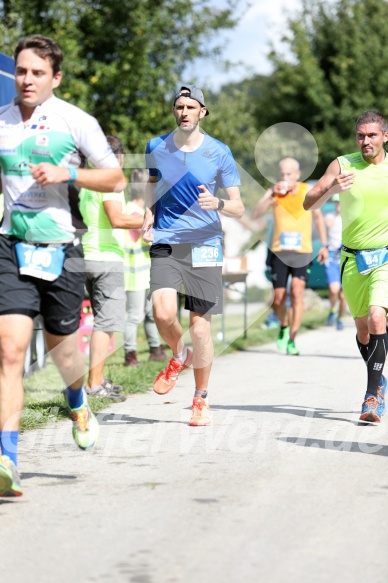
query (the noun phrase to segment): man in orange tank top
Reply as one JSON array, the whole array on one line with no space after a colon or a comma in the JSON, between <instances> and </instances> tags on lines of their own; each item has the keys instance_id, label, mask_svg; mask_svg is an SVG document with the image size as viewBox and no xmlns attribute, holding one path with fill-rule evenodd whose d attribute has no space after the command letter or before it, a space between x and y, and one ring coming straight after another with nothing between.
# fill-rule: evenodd
<instances>
[{"instance_id":1,"label":"man in orange tank top","mask_svg":"<svg viewBox=\"0 0 388 583\"><path fill-rule=\"evenodd\" d=\"M274 291L273 309L281 324L277 345L278 349L290 355L300 355L295 345L295 338L301 324L304 306L303 301L304 291L308 275L308 269L312 259L312 220L322 243L318 255L318 261L323 264L328 256L327 246L326 229L322 214L319 209L308 212L304 211L303 204L305 195L311 187L307 184L299 181L301 174L298 161L290 156L279 161L280 176L281 180L268 190L255 207L251 218L256 219L263 215L272 207L274 217L272 237L270 248L271 255L270 264L271 274ZM287 309L286 303L287 293L287 283L291 275L290 295L291 303L291 310Z\"/></svg>"}]
</instances>

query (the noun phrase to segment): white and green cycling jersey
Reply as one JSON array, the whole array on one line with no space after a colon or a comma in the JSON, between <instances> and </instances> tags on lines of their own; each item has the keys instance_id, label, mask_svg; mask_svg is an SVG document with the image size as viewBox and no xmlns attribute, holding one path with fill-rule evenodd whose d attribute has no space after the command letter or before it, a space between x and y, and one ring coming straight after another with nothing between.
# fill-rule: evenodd
<instances>
[{"instance_id":1,"label":"white and green cycling jersey","mask_svg":"<svg viewBox=\"0 0 388 583\"><path fill-rule=\"evenodd\" d=\"M53 96L42 104L36 107L31 118L25 126L16 100L10 104L0 108L0 158L2 189L4 196L4 218L0 229L0 233L16 236L18 239L44 243L55 242L69 242L74 239L76 229L85 228L78 206L78 189L66 183L55 184L44 187L40 186L32 177L28 164L45 162L64 167L70 166L79 167L89 163L92 167L103 168L117 168L119 164L108 143L96 119L75 106Z\"/></svg>"}]
</instances>

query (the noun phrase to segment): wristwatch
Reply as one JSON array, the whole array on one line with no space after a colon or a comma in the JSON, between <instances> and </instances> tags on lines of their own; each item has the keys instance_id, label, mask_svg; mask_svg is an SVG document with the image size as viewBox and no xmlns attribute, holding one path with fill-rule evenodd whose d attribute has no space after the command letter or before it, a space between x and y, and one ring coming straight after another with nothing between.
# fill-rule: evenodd
<instances>
[{"instance_id":1,"label":"wristwatch","mask_svg":"<svg viewBox=\"0 0 388 583\"><path fill-rule=\"evenodd\" d=\"M223 199L219 198L218 201L218 205L217 210L219 211L223 209L224 208L224 204L225 204Z\"/></svg>"}]
</instances>

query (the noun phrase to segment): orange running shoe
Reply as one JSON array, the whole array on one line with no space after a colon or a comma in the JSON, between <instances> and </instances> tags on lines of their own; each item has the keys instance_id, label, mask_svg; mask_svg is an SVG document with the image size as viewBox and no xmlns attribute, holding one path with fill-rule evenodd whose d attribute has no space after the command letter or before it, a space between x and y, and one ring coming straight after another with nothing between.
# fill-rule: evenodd
<instances>
[{"instance_id":1,"label":"orange running shoe","mask_svg":"<svg viewBox=\"0 0 388 583\"><path fill-rule=\"evenodd\" d=\"M198 396L199 397L194 397L193 401L192 408L193 413L189 423L190 426L205 426L211 424L211 418L210 407L203 398Z\"/></svg>"},{"instance_id":2,"label":"orange running shoe","mask_svg":"<svg viewBox=\"0 0 388 583\"><path fill-rule=\"evenodd\" d=\"M183 370L191 365L192 359L192 352L188 348L187 353L187 359L183 364L172 358L166 368L161 371L157 376L154 382L153 390L158 394L162 395L166 394L174 388L178 378L179 373Z\"/></svg>"}]
</instances>

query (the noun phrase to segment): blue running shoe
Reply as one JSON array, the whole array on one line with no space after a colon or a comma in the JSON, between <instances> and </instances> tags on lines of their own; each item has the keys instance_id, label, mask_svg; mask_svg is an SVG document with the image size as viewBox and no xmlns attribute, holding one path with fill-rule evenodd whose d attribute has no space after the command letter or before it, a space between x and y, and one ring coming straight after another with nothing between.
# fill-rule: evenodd
<instances>
[{"instance_id":1,"label":"blue running shoe","mask_svg":"<svg viewBox=\"0 0 388 583\"><path fill-rule=\"evenodd\" d=\"M336 320L336 314L334 312L330 312L327 318L326 325L329 326L333 326Z\"/></svg>"},{"instance_id":2,"label":"blue running shoe","mask_svg":"<svg viewBox=\"0 0 388 583\"><path fill-rule=\"evenodd\" d=\"M262 329L275 329L280 327L280 322L273 311L269 313L269 314L261 326Z\"/></svg>"},{"instance_id":3,"label":"blue running shoe","mask_svg":"<svg viewBox=\"0 0 388 583\"><path fill-rule=\"evenodd\" d=\"M383 376L384 380L384 384L379 387L377 397L370 393L366 393L364 402L363 403L360 418L361 421L372 423L380 423L381 418L384 414L386 410L386 405L384 396L386 391L387 385L387 380Z\"/></svg>"},{"instance_id":4,"label":"blue running shoe","mask_svg":"<svg viewBox=\"0 0 388 583\"><path fill-rule=\"evenodd\" d=\"M343 330L344 328L344 324L342 320L337 320L336 325L336 329L339 330Z\"/></svg>"},{"instance_id":5,"label":"blue running shoe","mask_svg":"<svg viewBox=\"0 0 388 583\"><path fill-rule=\"evenodd\" d=\"M378 387L378 393L379 395L385 403L385 397L388 385L388 381L386 377L383 375L382 375L380 380L380 384ZM385 407L384 405L384 410L383 415L385 412Z\"/></svg>"},{"instance_id":6,"label":"blue running shoe","mask_svg":"<svg viewBox=\"0 0 388 583\"><path fill-rule=\"evenodd\" d=\"M99 425L95 416L91 410L87 400L87 393L83 388L83 403L81 407L73 409L69 407L68 398L69 389L67 387L63 392L65 400L70 412L70 416L73 422L72 432L74 440L78 447L84 450L92 449L97 441L99 433Z\"/></svg>"},{"instance_id":7,"label":"blue running shoe","mask_svg":"<svg viewBox=\"0 0 388 583\"><path fill-rule=\"evenodd\" d=\"M264 330L274 329L278 329L280 325L280 324L272 320L267 319L261 324L261 328Z\"/></svg>"},{"instance_id":8,"label":"blue running shoe","mask_svg":"<svg viewBox=\"0 0 388 583\"><path fill-rule=\"evenodd\" d=\"M0 497L18 497L23 494L20 483L20 478L16 467L12 460L6 455L0 455Z\"/></svg>"}]
</instances>

